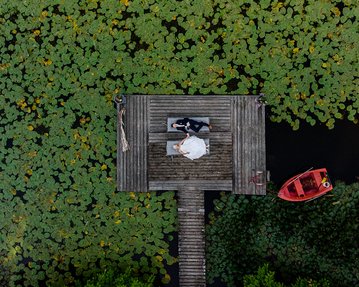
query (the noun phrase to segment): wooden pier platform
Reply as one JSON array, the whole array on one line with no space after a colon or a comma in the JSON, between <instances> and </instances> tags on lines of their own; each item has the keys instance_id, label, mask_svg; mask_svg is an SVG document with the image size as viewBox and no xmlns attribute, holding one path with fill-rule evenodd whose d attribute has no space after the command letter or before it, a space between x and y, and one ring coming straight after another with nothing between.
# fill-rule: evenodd
<instances>
[{"instance_id":1,"label":"wooden pier platform","mask_svg":"<svg viewBox=\"0 0 359 287\"><path fill-rule=\"evenodd\" d=\"M133 95L127 96L124 124L125 133L131 149L123 153L120 140L121 130L118 125L117 188L121 191L134 191L139 192L169 190L177 190L178 199L179 241L179 282L181 287L206 287L205 272L204 200L204 192L208 190L231 191L235 194L265 195L266 191L265 120L264 107L258 104L256 100L259 96L197 96ZM213 129L209 132L195 134L201 138L208 138L210 142L210 154L199 159L192 161L182 156L172 157L166 156L166 140L180 140L185 137L184 133L167 133L167 117L209 117Z\"/></svg>"},{"instance_id":2,"label":"wooden pier platform","mask_svg":"<svg viewBox=\"0 0 359 287\"><path fill-rule=\"evenodd\" d=\"M259 107L256 101L256 96L186 96L146 95L127 96L125 122L125 131L130 147L129 151L122 154L120 144L118 146L118 159L117 180L118 190L124 191L177 190L179 180L189 188L193 187L207 189L210 184L213 190L230 190L236 194L265 194L265 175L266 170L265 147L265 124L264 107ZM188 159L184 157L166 157L166 141L170 139L180 140L184 137L184 133L167 134L167 117L181 117L208 116L213 127L212 132L196 134L199 138L210 138L211 154L194 161Z\"/></svg>"}]
</instances>

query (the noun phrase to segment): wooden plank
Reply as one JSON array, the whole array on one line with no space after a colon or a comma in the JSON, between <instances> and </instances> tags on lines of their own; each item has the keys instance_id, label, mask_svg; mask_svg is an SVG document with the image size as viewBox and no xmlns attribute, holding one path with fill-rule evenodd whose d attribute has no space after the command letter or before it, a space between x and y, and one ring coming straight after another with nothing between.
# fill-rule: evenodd
<instances>
[{"instance_id":1,"label":"wooden plank","mask_svg":"<svg viewBox=\"0 0 359 287\"><path fill-rule=\"evenodd\" d=\"M148 161L149 173L149 180L169 180L174 179L185 180L185 181L194 179L211 180L209 179L218 180L232 179L232 147L231 143L211 143L211 155L203 157L193 161L183 157L175 157L171 158L166 156L166 142L161 143L149 144L149 157Z\"/></svg>"},{"instance_id":2,"label":"wooden plank","mask_svg":"<svg viewBox=\"0 0 359 287\"><path fill-rule=\"evenodd\" d=\"M191 133L189 134L195 135L201 138L209 138L211 142L216 143L232 143L232 133L230 132L212 132L210 133L200 133L202 134ZM169 140L177 140L179 141L185 137L184 133L180 134L174 133L149 133L148 138L148 143L161 143L165 142Z\"/></svg>"},{"instance_id":3,"label":"wooden plank","mask_svg":"<svg viewBox=\"0 0 359 287\"><path fill-rule=\"evenodd\" d=\"M204 205L204 195L202 191L195 189L182 189L177 192L178 202L178 219L179 223L178 242L179 266L179 286L184 287L206 287L205 266L205 254Z\"/></svg>"},{"instance_id":4,"label":"wooden plank","mask_svg":"<svg viewBox=\"0 0 359 287\"><path fill-rule=\"evenodd\" d=\"M232 191L232 180L185 180L187 181L179 180L175 180L157 180L149 181L149 190L155 191L164 190L177 190L181 188L194 188L199 189L204 191L207 190L215 191L213 190L224 191Z\"/></svg>"},{"instance_id":5,"label":"wooden plank","mask_svg":"<svg viewBox=\"0 0 359 287\"><path fill-rule=\"evenodd\" d=\"M265 184L256 184L253 178L256 177L256 171L262 171L264 176L266 172L265 163L265 141L264 128L265 124L264 111L263 109L258 109L254 98L236 98L236 103L232 109L233 123L238 122L239 124L232 129L234 133L233 138L234 176L233 180L234 186L233 193L238 194L265 194Z\"/></svg>"},{"instance_id":6,"label":"wooden plank","mask_svg":"<svg viewBox=\"0 0 359 287\"><path fill-rule=\"evenodd\" d=\"M149 107L151 111L150 122L150 132L166 132L167 118L170 117L193 117L194 114L200 117L210 117L211 123L214 128L213 131L230 131L230 98L226 97L223 98L219 97L207 97L209 96L195 97L190 96L188 97L155 97L150 99Z\"/></svg>"},{"instance_id":7,"label":"wooden plank","mask_svg":"<svg viewBox=\"0 0 359 287\"><path fill-rule=\"evenodd\" d=\"M233 174L232 178L233 184L233 188L232 192L236 194L238 193L237 188L238 190L238 177L240 164L238 161L238 133L237 129L239 124L238 121L236 109L237 102L236 98L232 98L231 113L232 125L233 141Z\"/></svg>"},{"instance_id":8,"label":"wooden plank","mask_svg":"<svg viewBox=\"0 0 359 287\"><path fill-rule=\"evenodd\" d=\"M121 155L122 151L121 144L121 133L119 117L119 110L117 110L117 151L116 164L117 168L116 173L116 187L118 191L121 190L121 186L120 184L122 181L122 173L123 175L121 164Z\"/></svg>"},{"instance_id":9,"label":"wooden plank","mask_svg":"<svg viewBox=\"0 0 359 287\"><path fill-rule=\"evenodd\" d=\"M127 174L126 181L125 190L129 191L133 191L133 177L134 179L133 170L131 163L133 163L134 141L134 129L135 119L134 114L135 102L136 98L128 97L128 110L129 120L126 124L128 128L127 130L129 145L130 143L130 150L126 152L127 157L126 166L126 170Z\"/></svg>"},{"instance_id":10,"label":"wooden plank","mask_svg":"<svg viewBox=\"0 0 359 287\"><path fill-rule=\"evenodd\" d=\"M127 191L139 191L143 192L147 191L147 130L148 126L147 121L147 97L135 97L129 96L127 99L125 121L125 130L130 147L130 149L124 153L121 153L120 167L121 173L119 186L120 190Z\"/></svg>"}]
</instances>

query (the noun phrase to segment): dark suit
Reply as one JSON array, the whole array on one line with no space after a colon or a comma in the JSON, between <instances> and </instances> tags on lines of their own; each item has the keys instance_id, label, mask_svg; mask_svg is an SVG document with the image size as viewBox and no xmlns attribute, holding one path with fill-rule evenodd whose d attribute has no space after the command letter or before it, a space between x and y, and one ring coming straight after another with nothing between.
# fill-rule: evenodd
<instances>
[{"instance_id":1,"label":"dark suit","mask_svg":"<svg viewBox=\"0 0 359 287\"><path fill-rule=\"evenodd\" d=\"M183 127L176 127L177 130L180 130L184 132L184 133L188 133L190 129L191 129L196 132L199 132L202 127L205 126L209 127L208 126L210 125L204 122L199 122L188 118L184 118L176 121L176 124L183 125L185 126ZM186 125L189 123L189 126Z\"/></svg>"}]
</instances>

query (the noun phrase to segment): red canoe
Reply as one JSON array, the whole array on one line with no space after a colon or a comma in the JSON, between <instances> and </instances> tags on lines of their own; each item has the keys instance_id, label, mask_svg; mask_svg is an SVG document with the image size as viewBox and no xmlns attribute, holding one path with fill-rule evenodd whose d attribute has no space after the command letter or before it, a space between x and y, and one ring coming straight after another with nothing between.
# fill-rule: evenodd
<instances>
[{"instance_id":1,"label":"red canoe","mask_svg":"<svg viewBox=\"0 0 359 287\"><path fill-rule=\"evenodd\" d=\"M313 170L306 171L302 174L293 177L284 183L279 191L278 196L283 199L289 201L306 201L323 195L334 188L333 187L327 174L327 170L324 168Z\"/></svg>"}]
</instances>

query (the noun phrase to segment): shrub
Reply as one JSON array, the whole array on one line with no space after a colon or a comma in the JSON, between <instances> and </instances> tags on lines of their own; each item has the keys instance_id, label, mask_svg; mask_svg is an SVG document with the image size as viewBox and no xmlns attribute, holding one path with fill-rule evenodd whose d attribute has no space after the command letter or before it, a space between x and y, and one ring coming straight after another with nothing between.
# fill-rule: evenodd
<instances>
[{"instance_id":1,"label":"shrub","mask_svg":"<svg viewBox=\"0 0 359 287\"><path fill-rule=\"evenodd\" d=\"M244 287L284 287L284 284L276 281L275 276L275 272L269 271L269 266L270 265L266 264L260 267L255 275L248 275L244 276ZM317 281L310 279L306 279L298 278L293 285L289 285L292 287L331 287L328 281L324 279Z\"/></svg>"},{"instance_id":2,"label":"shrub","mask_svg":"<svg viewBox=\"0 0 359 287\"><path fill-rule=\"evenodd\" d=\"M224 196L215 202L216 211L211 216L211 222L207 229L207 261L208 278L210 282L215 278L219 278L231 286L241 285L245 275L256 272L257 268L268 262L284 283L294 283L297 277L317 279L326 278L332 286L354 286L358 281L359 275L357 265L357 259L359 255L357 232L359 227L359 184L345 185L341 183L337 183L333 191L325 196L307 203L292 203L283 201L269 193L266 197Z\"/></svg>"}]
</instances>

